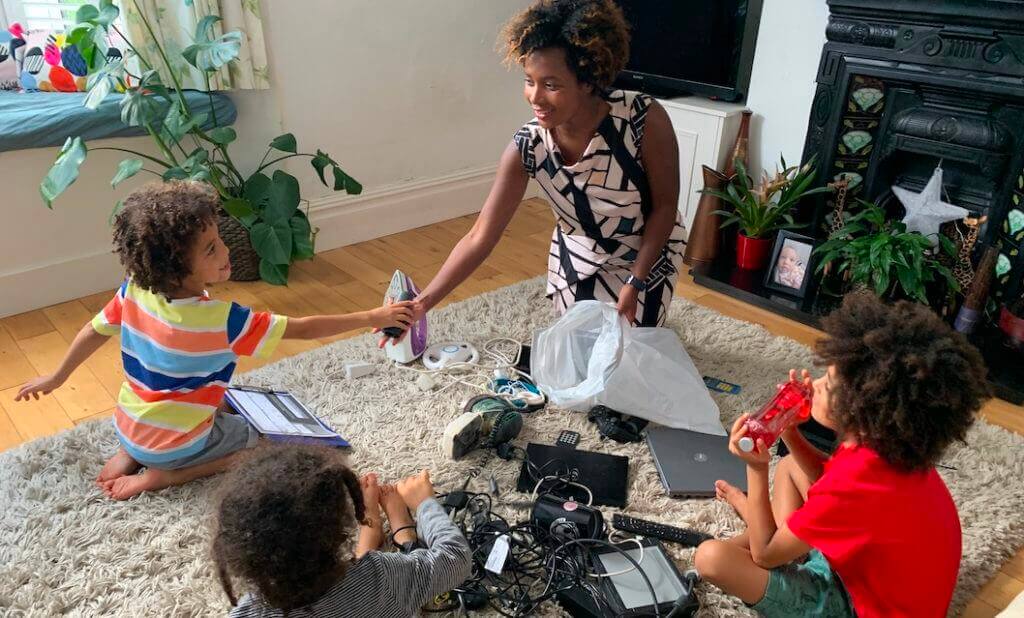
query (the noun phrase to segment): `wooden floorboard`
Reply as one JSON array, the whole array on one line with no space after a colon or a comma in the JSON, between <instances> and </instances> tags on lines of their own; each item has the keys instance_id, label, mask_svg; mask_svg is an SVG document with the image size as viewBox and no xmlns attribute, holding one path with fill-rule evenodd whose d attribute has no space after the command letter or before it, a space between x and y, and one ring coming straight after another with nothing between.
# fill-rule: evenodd
<instances>
[{"instance_id":1,"label":"wooden floorboard","mask_svg":"<svg viewBox=\"0 0 1024 618\"><path fill-rule=\"evenodd\" d=\"M79 369L55 395L30 402L13 402L20 384L55 368L80 328L111 299L114 289L71 301L0 319L0 451L70 428L79 423L110 417L122 378L118 343L113 339ZM277 287L261 282L230 282L214 286L210 291L215 297L294 316L363 310L377 307L396 267L404 270L423 285L437 272L448 252L474 224L475 214L317 254L314 259L294 265L289 287ZM548 205L540 198L524 201L497 246L481 267L446 300L452 302L545 273L553 220ZM809 345L822 335L816 330L695 285L690 277L683 275L677 289L677 295L730 316L758 324L772 332ZM1024 589L1024 550L1011 558L968 606L963 615L973 618L993 617ZM981 411L986 420L1024 435L1024 408L993 400ZM239 373L359 332L317 341L283 341L271 360L241 359Z\"/></svg>"}]
</instances>

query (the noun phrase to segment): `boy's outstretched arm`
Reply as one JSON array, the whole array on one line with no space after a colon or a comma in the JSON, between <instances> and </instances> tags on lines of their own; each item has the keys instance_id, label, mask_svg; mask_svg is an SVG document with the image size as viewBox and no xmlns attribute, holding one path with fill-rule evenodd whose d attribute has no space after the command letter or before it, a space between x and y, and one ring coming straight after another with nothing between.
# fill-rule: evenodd
<instances>
[{"instance_id":1,"label":"boy's outstretched arm","mask_svg":"<svg viewBox=\"0 0 1024 618\"><path fill-rule=\"evenodd\" d=\"M390 327L408 328L413 318L412 305L411 301L402 301L366 311L347 314L310 316L297 318L289 318L283 336L284 338L299 339L313 339L331 336L359 328L370 327L379 329Z\"/></svg>"},{"instance_id":2,"label":"boy's outstretched arm","mask_svg":"<svg viewBox=\"0 0 1024 618\"><path fill-rule=\"evenodd\" d=\"M76 368L87 359L106 342L108 336L98 332L91 323L86 323L76 336L60 365L54 373L32 379L22 386L14 401L28 400L30 396L39 400L39 394L48 394L63 384Z\"/></svg>"},{"instance_id":3,"label":"boy's outstretched arm","mask_svg":"<svg viewBox=\"0 0 1024 618\"><path fill-rule=\"evenodd\" d=\"M771 455L762 439L758 439L755 450L749 453L738 448L738 442L747 432L745 424L748 415L743 414L734 424L731 432L729 450L747 463L748 495L746 515L750 553L754 563L763 568L770 569L786 564L809 552L812 548L793 534L784 521L777 527L771 504L769 490L769 463Z\"/></svg>"}]
</instances>

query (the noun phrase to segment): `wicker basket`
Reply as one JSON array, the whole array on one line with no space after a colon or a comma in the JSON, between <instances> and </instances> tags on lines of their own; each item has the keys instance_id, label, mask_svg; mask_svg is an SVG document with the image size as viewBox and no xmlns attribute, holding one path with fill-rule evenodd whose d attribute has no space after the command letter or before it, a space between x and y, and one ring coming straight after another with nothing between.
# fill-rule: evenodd
<instances>
[{"instance_id":1,"label":"wicker basket","mask_svg":"<svg viewBox=\"0 0 1024 618\"><path fill-rule=\"evenodd\" d=\"M242 224L222 210L219 213L218 227L220 236L229 249L230 253L231 274L230 279L234 281L252 281L260 279L260 274L259 270L260 258L252 246L248 231Z\"/></svg>"}]
</instances>

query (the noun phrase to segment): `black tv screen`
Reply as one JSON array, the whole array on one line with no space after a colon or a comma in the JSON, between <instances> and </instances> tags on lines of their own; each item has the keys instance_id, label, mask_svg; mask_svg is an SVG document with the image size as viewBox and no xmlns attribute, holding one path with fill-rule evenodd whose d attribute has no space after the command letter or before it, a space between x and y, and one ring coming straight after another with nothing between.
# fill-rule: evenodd
<instances>
[{"instance_id":1,"label":"black tv screen","mask_svg":"<svg viewBox=\"0 0 1024 618\"><path fill-rule=\"evenodd\" d=\"M742 99L746 94L760 14L761 0L615 0L621 7L631 27L630 58L626 68L619 80L620 85L657 94L699 94L729 100Z\"/></svg>"}]
</instances>

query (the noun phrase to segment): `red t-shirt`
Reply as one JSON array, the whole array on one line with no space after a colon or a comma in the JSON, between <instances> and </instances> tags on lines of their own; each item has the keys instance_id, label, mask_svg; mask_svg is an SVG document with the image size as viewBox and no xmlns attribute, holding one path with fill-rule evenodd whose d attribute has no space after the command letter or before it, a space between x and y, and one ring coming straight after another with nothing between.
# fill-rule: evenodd
<instances>
[{"instance_id":1,"label":"red t-shirt","mask_svg":"<svg viewBox=\"0 0 1024 618\"><path fill-rule=\"evenodd\" d=\"M847 589L859 618L908 616L919 617L944 617L953 593L961 556L961 527L956 507L944 482L934 468L924 472L907 473L892 467L870 448L841 446L826 464L822 477L809 488L807 502L788 519L788 526L796 536L822 553Z\"/></svg>"}]
</instances>

